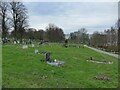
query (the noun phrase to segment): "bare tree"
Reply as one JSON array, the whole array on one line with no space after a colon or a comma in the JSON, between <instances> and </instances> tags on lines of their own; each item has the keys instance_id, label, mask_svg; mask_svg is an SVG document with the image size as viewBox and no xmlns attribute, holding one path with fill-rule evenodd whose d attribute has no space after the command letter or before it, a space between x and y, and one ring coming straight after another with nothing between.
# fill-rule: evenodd
<instances>
[{"instance_id":1,"label":"bare tree","mask_svg":"<svg viewBox=\"0 0 120 90\"><path fill-rule=\"evenodd\" d=\"M85 43L84 44L88 42L88 37L87 30L84 28L79 29L78 31L80 38L79 38L81 43Z\"/></svg>"},{"instance_id":2,"label":"bare tree","mask_svg":"<svg viewBox=\"0 0 120 90\"><path fill-rule=\"evenodd\" d=\"M117 24L118 22L118 44L119 48L118 46L119 53L120 55L120 19L119 17ZM119 7L120 7L120 1L119 3ZM120 11L119 12L120 14ZM120 9L120 8L119 8L119 9Z\"/></svg>"},{"instance_id":3,"label":"bare tree","mask_svg":"<svg viewBox=\"0 0 120 90\"><path fill-rule=\"evenodd\" d=\"M0 5L0 26L2 29L2 38L6 38L8 30L8 24L7 26L8 19L7 15L8 5L9 7L8 2L2 2L1 0Z\"/></svg>"},{"instance_id":4,"label":"bare tree","mask_svg":"<svg viewBox=\"0 0 120 90\"><path fill-rule=\"evenodd\" d=\"M84 28L79 29L78 31L71 33L70 34L70 38L72 42L77 43L81 43L88 44L89 42L89 35L87 34L87 30Z\"/></svg>"},{"instance_id":5,"label":"bare tree","mask_svg":"<svg viewBox=\"0 0 120 90\"><path fill-rule=\"evenodd\" d=\"M0 11L0 39L2 35L2 15Z\"/></svg>"},{"instance_id":6,"label":"bare tree","mask_svg":"<svg viewBox=\"0 0 120 90\"><path fill-rule=\"evenodd\" d=\"M15 32L14 34L14 38L16 39L20 38L21 43L22 42L23 34L25 31L26 27L28 27L27 18L28 18L27 14L27 10L25 6L24 6L22 2L14 2L14 1L10 3L12 16L13 27Z\"/></svg>"}]
</instances>

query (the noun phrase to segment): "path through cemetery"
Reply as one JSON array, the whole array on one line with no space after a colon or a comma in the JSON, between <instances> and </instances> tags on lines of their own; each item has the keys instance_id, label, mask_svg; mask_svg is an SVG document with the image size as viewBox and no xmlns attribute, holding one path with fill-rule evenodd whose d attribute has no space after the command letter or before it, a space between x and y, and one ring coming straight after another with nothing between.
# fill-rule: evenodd
<instances>
[{"instance_id":1,"label":"path through cemetery","mask_svg":"<svg viewBox=\"0 0 120 90\"><path fill-rule=\"evenodd\" d=\"M97 52L98 52L109 55L110 56L117 57L115 58L120 58L120 56L119 56L116 54L109 53L95 48L87 46L88 45L84 45L84 46Z\"/></svg>"}]
</instances>

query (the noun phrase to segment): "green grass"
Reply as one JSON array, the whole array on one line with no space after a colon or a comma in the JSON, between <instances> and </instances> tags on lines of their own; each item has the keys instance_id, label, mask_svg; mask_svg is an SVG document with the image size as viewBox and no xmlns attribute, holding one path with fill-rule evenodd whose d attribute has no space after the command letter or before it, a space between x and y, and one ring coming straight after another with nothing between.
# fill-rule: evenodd
<instances>
[{"instance_id":1,"label":"green grass","mask_svg":"<svg viewBox=\"0 0 120 90\"><path fill-rule=\"evenodd\" d=\"M57 44L53 43L55 44L46 45L42 45L38 47L33 48L31 47L27 49L22 49L20 45L5 45L2 47L3 51L2 58L3 56L2 65L3 69L2 76L3 74L2 80L3 78L2 85L3 87L12 88L100 88L98 87L105 88L114 88L118 87L118 63L117 58L112 57L107 55L101 54L89 49L82 46L80 47L82 48L73 48L75 47L63 48L61 44ZM46 51L51 52L51 57L54 61L54 59L60 60L65 62L66 63L62 66L58 67L49 65L44 62L41 62L41 60L44 60L44 56L39 54L34 54L34 49L38 49L41 53L42 52ZM100 60L113 61L113 64L101 64L86 62L87 59L91 57L91 56L95 59ZM95 80L94 77L98 75L103 75L107 76L112 79L109 81L103 81ZM44 76L48 76L45 79Z\"/></svg>"},{"instance_id":2,"label":"green grass","mask_svg":"<svg viewBox=\"0 0 120 90\"><path fill-rule=\"evenodd\" d=\"M2 87L2 45L0 43L0 90Z\"/></svg>"}]
</instances>

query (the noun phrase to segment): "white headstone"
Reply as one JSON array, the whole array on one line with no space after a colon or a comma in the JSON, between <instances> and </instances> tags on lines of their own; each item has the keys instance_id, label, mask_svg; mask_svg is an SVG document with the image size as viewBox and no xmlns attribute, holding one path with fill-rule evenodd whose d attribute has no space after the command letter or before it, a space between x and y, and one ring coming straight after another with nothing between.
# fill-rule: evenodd
<instances>
[{"instance_id":1,"label":"white headstone","mask_svg":"<svg viewBox=\"0 0 120 90\"><path fill-rule=\"evenodd\" d=\"M38 54L40 52L37 50L35 50L35 54Z\"/></svg>"},{"instance_id":2,"label":"white headstone","mask_svg":"<svg viewBox=\"0 0 120 90\"><path fill-rule=\"evenodd\" d=\"M32 43L32 47L35 47L34 43L33 45Z\"/></svg>"},{"instance_id":3,"label":"white headstone","mask_svg":"<svg viewBox=\"0 0 120 90\"><path fill-rule=\"evenodd\" d=\"M22 48L25 49L29 47L27 45L23 45Z\"/></svg>"},{"instance_id":4,"label":"white headstone","mask_svg":"<svg viewBox=\"0 0 120 90\"><path fill-rule=\"evenodd\" d=\"M16 41L14 41L14 44L16 44Z\"/></svg>"},{"instance_id":5,"label":"white headstone","mask_svg":"<svg viewBox=\"0 0 120 90\"><path fill-rule=\"evenodd\" d=\"M17 41L17 43L20 43L20 41Z\"/></svg>"}]
</instances>

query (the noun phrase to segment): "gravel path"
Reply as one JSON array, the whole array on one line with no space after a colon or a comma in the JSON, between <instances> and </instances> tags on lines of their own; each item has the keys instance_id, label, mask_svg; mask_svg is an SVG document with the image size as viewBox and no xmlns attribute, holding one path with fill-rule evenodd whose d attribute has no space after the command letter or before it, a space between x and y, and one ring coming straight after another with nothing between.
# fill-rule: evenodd
<instances>
[{"instance_id":1,"label":"gravel path","mask_svg":"<svg viewBox=\"0 0 120 90\"><path fill-rule=\"evenodd\" d=\"M120 56L119 56L116 54L112 54L98 49L91 47L90 47L86 45L84 45L84 46L97 52L98 52L112 56L118 58L120 58Z\"/></svg>"}]
</instances>

